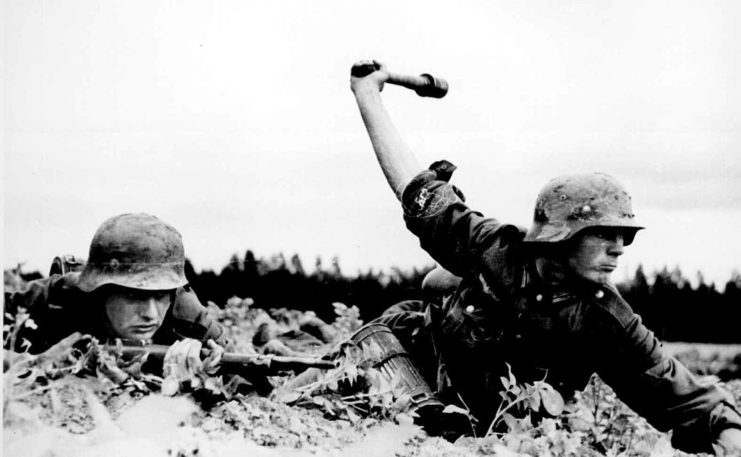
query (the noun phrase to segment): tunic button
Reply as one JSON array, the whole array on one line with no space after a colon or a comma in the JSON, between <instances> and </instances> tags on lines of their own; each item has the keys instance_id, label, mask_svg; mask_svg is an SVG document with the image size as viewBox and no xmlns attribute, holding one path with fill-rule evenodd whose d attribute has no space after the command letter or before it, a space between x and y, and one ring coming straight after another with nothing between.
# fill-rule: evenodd
<instances>
[{"instance_id":1,"label":"tunic button","mask_svg":"<svg viewBox=\"0 0 741 457\"><path fill-rule=\"evenodd\" d=\"M605 294L603 290L598 290L595 294L596 297L599 298L603 298Z\"/></svg>"},{"instance_id":2,"label":"tunic button","mask_svg":"<svg viewBox=\"0 0 741 457\"><path fill-rule=\"evenodd\" d=\"M473 305L468 305L465 309L467 313L472 313L475 309Z\"/></svg>"},{"instance_id":3,"label":"tunic button","mask_svg":"<svg viewBox=\"0 0 741 457\"><path fill-rule=\"evenodd\" d=\"M539 302L543 300L543 295L541 294L537 294L535 298L537 302L538 301Z\"/></svg>"}]
</instances>

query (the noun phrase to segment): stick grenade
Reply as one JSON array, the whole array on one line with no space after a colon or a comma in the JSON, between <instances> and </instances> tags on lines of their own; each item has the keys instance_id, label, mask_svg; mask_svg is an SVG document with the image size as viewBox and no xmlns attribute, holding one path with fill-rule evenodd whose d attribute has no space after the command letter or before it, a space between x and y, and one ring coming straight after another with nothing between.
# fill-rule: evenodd
<instances>
[{"instance_id":1,"label":"stick grenade","mask_svg":"<svg viewBox=\"0 0 741 457\"><path fill-rule=\"evenodd\" d=\"M447 82L441 78L436 78L429 74L425 73L418 76L410 75L404 75L393 73L388 73L389 77L386 83L402 86L414 90L418 95L423 97L442 98L447 94L449 86ZM359 77L363 77L381 68L377 64L370 63L365 65L355 66L351 69L352 76Z\"/></svg>"}]
</instances>

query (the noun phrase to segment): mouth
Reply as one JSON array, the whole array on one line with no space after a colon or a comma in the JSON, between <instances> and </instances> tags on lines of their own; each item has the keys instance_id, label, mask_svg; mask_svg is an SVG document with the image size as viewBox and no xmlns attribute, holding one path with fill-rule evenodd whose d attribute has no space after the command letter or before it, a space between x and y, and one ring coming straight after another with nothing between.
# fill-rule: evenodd
<instances>
[{"instance_id":1,"label":"mouth","mask_svg":"<svg viewBox=\"0 0 741 457\"><path fill-rule=\"evenodd\" d=\"M147 334L155 332L158 328L158 326L156 325L137 325L139 326L134 326L130 328L130 332L137 334Z\"/></svg>"},{"instance_id":2,"label":"mouth","mask_svg":"<svg viewBox=\"0 0 741 457\"><path fill-rule=\"evenodd\" d=\"M610 273L614 271L617 267L617 265L615 264L603 264L598 267L599 270L606 273Z\"/></svg>"}]
</instances>

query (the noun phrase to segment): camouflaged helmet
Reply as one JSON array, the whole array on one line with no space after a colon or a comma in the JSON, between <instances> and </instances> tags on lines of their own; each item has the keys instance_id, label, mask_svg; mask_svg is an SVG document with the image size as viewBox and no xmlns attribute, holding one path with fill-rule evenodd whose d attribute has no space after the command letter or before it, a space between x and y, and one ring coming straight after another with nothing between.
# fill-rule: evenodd
<instances>
[{"instance_id":1,"label":"camouflaged helmet","mask_svg":"<svg viewBox=\"0 0 741 457\"><path fill-rule=\"evenodd\" d=\"M453 293L460 283L462 279L439 266L438 266L426 274L422 281L421 288L423 296L431 297L450 294Z\"/></svg>"},{"instance_id":2,"label":"camouflaged helmet","mask_svg":"<svg viewBox=\"0 0 741 457\"><path fill-rule=\"evenodd\" d=\"M584 174L560 176L549 181L539 193L535 206L533 223L523 240L530 242L557 242L568 240L581 230L590 227L610 227L627 229L626 245L632 242L634 234L643 227L637 225L632 211L631 198L623 186L615 178L603 173Z\"/></svg>"},{"instance_id":3,"label":"camouflaged helmet","mask_svg":"<svg viewBox=\"0 0 741 457\"><path fill-rule=\"evenodd\" d=\"M125 214L113 217L107 220L99 227L92 240L87 263L80 276L79 286L83 291L90 292L105 284L114 284L131 288L147 290L166 290L178 288L187 283L184 272L184 250L181 235L170 225L151 215L140 213L138 214Z\"/></svg>"}]
</instances>

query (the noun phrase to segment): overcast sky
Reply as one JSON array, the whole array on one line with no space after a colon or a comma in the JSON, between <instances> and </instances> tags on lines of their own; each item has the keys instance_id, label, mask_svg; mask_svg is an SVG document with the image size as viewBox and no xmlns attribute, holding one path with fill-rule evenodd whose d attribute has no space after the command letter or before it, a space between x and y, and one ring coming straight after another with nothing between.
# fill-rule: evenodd
<instances>
[{"instance_id":1,"label":"overcast sky","mask_svg":"<svg viewBox=\"0 0 741 457\"><path fill-rule=\"evenodd\" d=\"M327 259L338 254L345 272L432 263L404 227L401 212L378 167L349 88L349 69L354 60L376 58L398 73L429 72L447 79L452 89L444 100L422 99L409 90L388 86L384 92L386 104L401 133L425 164L445 157L460 167L452 180L466 193L470 204L487 215L529 226L536 193L547 180L559 174L600 170L617 176L632 192L636 217L648 227L625 253L623 264L631 273L640 262L651 268L679 265L689 277L699 270L715 282L725 282L741 260L741 1L364 1L205 1L7 0L3 2L4 265L27 262L25 268L46 271L53 256L70 252L85 256L94 231L104 219L123 212L142 211L156 214L182 231L187 254L198 268L220 269L233 253L252 249L259 255L298 252L309 267L318 254Z\"/></svg>"}]
</instances>

